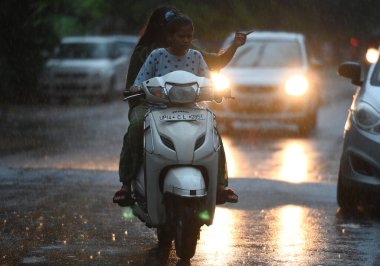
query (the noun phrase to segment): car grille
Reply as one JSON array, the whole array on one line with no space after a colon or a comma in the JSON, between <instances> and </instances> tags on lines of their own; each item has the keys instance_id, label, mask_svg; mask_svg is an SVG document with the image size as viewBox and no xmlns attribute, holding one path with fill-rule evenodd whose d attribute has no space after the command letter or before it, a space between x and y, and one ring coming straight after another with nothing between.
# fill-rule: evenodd
<instances>
[{"instance_id":1,"label":"car grille","mask_svg":"<svg viewBox=\"0 0 380 266\"><path fill-rule=\"evenodd\" d=\"M55 75L56 78L69 79L81 79L86 78L88 74L83 72L81 73L73 73L61 72L57 72Z\"/></svg>"},{"instance_id":2,"label":"car grille","mask_svg":"<svg viewBox=\"0 0 380 266\"><path fill-rule=\"evenodd\" d=\"M72 84L57 84L55 88L60 91L85 91L87 90L87 86L86 85Z\"/></svg>"},{"instance_id":3,"label":"car grille","mask_svg":"<svg viewBox=\"0 0 380 266\"><path fill-rule=\"evenodd\" d=\"M251 93L249 94L256 93L271 93L279 91L277 86L237 86L233 88L235 89L234 90L241 93Z\"/></svg>"}]
</instances>

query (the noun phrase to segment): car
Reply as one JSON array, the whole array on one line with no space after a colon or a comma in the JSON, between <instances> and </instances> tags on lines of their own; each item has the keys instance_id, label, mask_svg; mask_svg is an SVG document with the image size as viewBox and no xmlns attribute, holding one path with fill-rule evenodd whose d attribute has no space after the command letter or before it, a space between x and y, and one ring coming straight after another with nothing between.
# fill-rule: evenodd
<instances>
[{"instance_id":1,"label":"car","mask_svg":"<svg viewBox=\"0 0 380 266\"><path fill-rule=\"evenodd\" d=\"M137 36L124 35L120 36L76 36L64 37L44 66L39 78L39 91L44 94L52 97L109 96L125 89L125 79L131 54L138 40Z\"/></svg>"},{"instance_id":2,"label":"car","mask_svg":"<svg viewBox=\"0 0 380 266\"><path fill-rule=\"evenodd\" d=\"M232 95L235 99L220 105L212 102L209 107L217 114L219 124L223 124L222 128L232 129L235 122L259 122L266 121L270 122L291 123L297 125L300 133L307 136L316 126L318 110L320 102L320 89L317 84L319 64L316 60L312 60L309 54L306 42L306 38L303 34L294 32L268 31L255 31L247 36L246 45L240 46L230 63L219 72L230 80ZM235 34L231 34L227 39L224 46L230 44Z\"/></svg>"},{"instance_id":3,"label":"car","mask_svg":"<svg viewBox=\"0 0 380 266\"><path fill-rule=\"evenodd\" d=\"M341 63L338 69L338 75L351 79L352 84L357 86L344 128L343 145L338 173L337 190L337 201L342 211L356 211L362 208L372 209L380 207L380 104L380 62L378 61L370 65L368 72L363 71L363 65L357 62L348 62ZM364 76L363 80L360 78Z\"/></svg>"}]
</instances>

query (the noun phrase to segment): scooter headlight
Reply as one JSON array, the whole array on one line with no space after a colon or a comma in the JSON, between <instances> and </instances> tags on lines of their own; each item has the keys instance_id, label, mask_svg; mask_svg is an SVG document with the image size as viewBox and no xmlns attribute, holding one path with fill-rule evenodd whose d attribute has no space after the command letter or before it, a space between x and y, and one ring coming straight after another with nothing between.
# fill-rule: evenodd
<instances>
[{"instance_id":1,"label":"scooter headlight","mask_svg":"<svg viewBox=\"0 0 380 266\"><path fill-rule=\"evenodd\" d=\"M149 92L150 93L154 96L157 97L164 99L168 98L167 97L167 95L165 89L162 87L149 87L147 88Z\"/></svg>"},{"instance_id":2,"label":"scooter headlight","mask_svg":"<svg viewBox=\"0 0 380 266\"><path fill-rule=\"evenodd\" d=\"M195 100L197 96L198 88L198 84L196 83L184 84L173 84L167 83L165 86L166 90L168 93L168 97L171 102L176 103L190 103L195 102Z\"/></svg>"},{"instance_id":3,"label":"scooter headlight","mask_svg":"<svg viewBox=\"0 0 380 266\"><path fill-rule=\"evenodd\" d=\"M301 96L305 94L308 91L309 87L309 83L307 78L303 75L297 74L299 75L295 75L287 79L285 83L285 91L288 95L295 96Z\"/></svg>"},{"instance_id":4,"label":"scooter headlight","mask_svg":"<svg viewBox=\"0 0 380 266\"><path fill-rule=\"evenodd\" d=\"M378 134L380 134L380 114L377 110L367 103L363 102L360 102L357 106L356 110L353 112L354 116L354 120L357 125L362 129L371 133Z\"/></svg>"}]
</instances>

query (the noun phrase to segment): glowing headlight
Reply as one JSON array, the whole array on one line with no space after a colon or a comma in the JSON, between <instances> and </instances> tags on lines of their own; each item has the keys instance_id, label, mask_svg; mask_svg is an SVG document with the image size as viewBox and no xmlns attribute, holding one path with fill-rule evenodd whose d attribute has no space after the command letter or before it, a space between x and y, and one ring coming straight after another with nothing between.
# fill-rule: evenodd
<instances>
[{"instance_id":1,"label":"glowing headlight","mask_svg":"<svg viewBox=\"0 0 380 266\"><path fill-rule=\"evenodd\" d=\"M309 85L308 81L306 77L302 75L294 75L287 80L285 84L285 91L288 95L299 96L304 95L307 91L309 87Z\"/></svg>"},{"instance_id":2,"label":"glowing headlight","mask_svg":"<svg viewBox=\"0 0 380 266\"><path fill-rule=\"evenodd\" d=\"M218 73L212 73L211 75L211 79L215 88L217 92L222 91L229 88L230 86L228 79L224 76Z\"/></svg>"},{"instance_id":3,"label":"glowing headlight","mask_svg":"<svg viewBox=\"0 0 380 266\"><path fill-rule=\"evenodd\" d=\"M354 119L357 125L364 130L368 131L373 133L380 134L380 115L378 111L374 109L371 105L370 105L366 103L362 102L357 105L356 111L354 113Z\"/></svg>"},{"instance_id":4,"label":"glowing headlight","mask_svg":"<svg viewBox=\"0 0 380 266\"><path fill-rule=\"evenodd\" d=\"M366 53L366 59L369 63L373 63L377 62L377 61L379 57L379 51L377 49L373 48L369 48Z\"/></svg>"}]
</instances>

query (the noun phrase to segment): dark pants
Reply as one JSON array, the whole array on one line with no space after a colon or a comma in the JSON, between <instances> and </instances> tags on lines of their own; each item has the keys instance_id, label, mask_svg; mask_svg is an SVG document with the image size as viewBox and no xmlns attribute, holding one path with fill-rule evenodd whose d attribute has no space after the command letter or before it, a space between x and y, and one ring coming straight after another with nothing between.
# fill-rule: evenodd
<instances>
[{"instance_id":1,"label":"dark pants","mask_svg":"<svg viewBox=\"0 0 380 266\"><path fill-rule=\"evenodd\" d=\"M134 106L129 109L128 117L130 124L126 133L123 139L123 144L120 156L119 167L119 176L120 182L129 182L135 178L136 178L143 161L143 147L144 125L144 116L147 111L147 107L142 103Z\"/></svg>"},{"instance_id":2,"label":"dark pants","mask_svg":"<svg viewBox=\"0 0 380 266\"><path fill-rule=\"evenodd\" d=\"M119 176L120 182L126 183L130 183L133 179L137 177L138 173L143 161L143 147L144 125L144 117L148 108L142 103L129 108L128 116L130 124L126 133L123 139L123 144L120 156L119 167ZM226 186L228 185L228 174L225 153L222 141L221 142L221 146L219 160L218 184ZM218 132L219 139L222 140L220 136Z\"/></svg>"}]
</instances>

